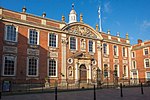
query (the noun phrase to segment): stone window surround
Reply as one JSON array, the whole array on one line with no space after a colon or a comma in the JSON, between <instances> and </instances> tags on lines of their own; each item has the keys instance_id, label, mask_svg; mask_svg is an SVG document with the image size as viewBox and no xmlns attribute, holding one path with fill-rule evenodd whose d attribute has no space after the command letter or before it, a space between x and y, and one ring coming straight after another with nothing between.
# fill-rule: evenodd
<instances>
[{"instance_id":1,"label":"stone window surround","mask_svg":"<svg viewBox=\"0 0 150 100\"><path fill-rule=\"evenodd\" d=\"M2 72L2 76L15 76L16 74L17 61L17 56L12 54L7 54L3 55L3 61ZM15 61L14 65L15 63L14 68L14 75L4 75L4 69L5 61L5 57L9 57L7 56L14 57L15 58L14 63Z\"/></svg>"},{"instance_id":2,"label":"stone window surround","mask_svg":"<svg viewBox=\"0 0 150 100\"><path fill-rule=\"evenodd\" d=\"M10 42L18 42L18 26L14 24L10 23L6 23L5 26L5 31L4 40ZM8 40L7 39L7 25L10 25L15 27L16 29L16 41Z\"/></svg>"}]
</instances>

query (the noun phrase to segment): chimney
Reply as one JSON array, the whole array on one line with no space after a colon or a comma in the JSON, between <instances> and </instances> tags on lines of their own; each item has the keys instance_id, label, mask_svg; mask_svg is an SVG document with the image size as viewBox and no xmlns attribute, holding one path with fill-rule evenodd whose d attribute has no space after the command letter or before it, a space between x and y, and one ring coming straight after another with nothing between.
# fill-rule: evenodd
<instances>
[{"instance_id":1,"label":"chimney","mask_svg":"<svg viewBox=\"0 0 150 100\"><path fill-rule=\"evenodd\" d=\"M140 39L138 39L138 44L142 43L142 40Z\"/></svg>"},{"instance_id":2,"label":"chimney","mask_svg":"<svg viewBox=\"0 0 150 100\"><path fill-rule=\"evenodd\" d=\"M107 33L108 34L110 34L110 30L108 28Z\"/></svg>"},{"instance_id":3,"label":"chimney","mask_svg":"<svg viewBox=\"0 0 150 100\"><path fill-rule=\"evenodd\" d=\"M62 14L62 22L65 22L65 18Z\"/></svg>"},{"instance_id":4,"label":"chimney","mask_svg":"<svg viewBox=\"0 0 150 100\"><path fill-rule=\"evenodd\" d=\"M42 17L45 18L46 17L46 13L44 12L43 11Z\"/></svg>"},{"instance_id":5,"label":"chimney","mask_svg":"<svg viewBox=\"0 0 150 100\"><path fill-rule=\"evenodd\" d=\"M25 13L26 13L26 9L27 10L25 6L22 8L22 12Z\"/></svg>"},{"instance_id":6,"label":"chimney","mask_svg":"<svg viewBox=\"0 0 150 100\"><path fill-rule=\"evenodd\" d=\"M120 37L120 33L118 31L117 33L117 37Z\"/></svg>"}]
</instances>

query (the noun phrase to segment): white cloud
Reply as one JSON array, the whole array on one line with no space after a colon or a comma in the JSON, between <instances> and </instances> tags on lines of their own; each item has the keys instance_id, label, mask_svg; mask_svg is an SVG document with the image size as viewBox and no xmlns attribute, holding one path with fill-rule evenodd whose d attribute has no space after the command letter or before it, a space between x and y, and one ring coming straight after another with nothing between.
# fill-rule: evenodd
<instances>
[{"instance_id":1,"label":"white cloud","mask_svg":"<svg viewBox=\"0 0 150 100\"><path fill-rule=\"evenodd\" d=\"M140 27L141 31L145 31L150 28L150 21L144 20L141 25Z\"/></svg>"}]
</instances>

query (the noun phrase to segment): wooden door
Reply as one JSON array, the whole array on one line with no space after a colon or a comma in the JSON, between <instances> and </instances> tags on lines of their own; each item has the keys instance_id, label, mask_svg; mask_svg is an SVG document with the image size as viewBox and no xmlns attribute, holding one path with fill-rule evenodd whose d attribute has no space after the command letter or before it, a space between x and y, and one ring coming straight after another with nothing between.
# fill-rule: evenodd
<instances>
[{"instance_id":1,"label":"wooden door","mask_svg":"<svg viewBox=\"0 0 150 100\"><path fill-rule=\"evenodd\" d=\"M86 82L87 78L87 73L86 66L84 64L80 66L80 82Z\"/></svg>"}]
</instances>

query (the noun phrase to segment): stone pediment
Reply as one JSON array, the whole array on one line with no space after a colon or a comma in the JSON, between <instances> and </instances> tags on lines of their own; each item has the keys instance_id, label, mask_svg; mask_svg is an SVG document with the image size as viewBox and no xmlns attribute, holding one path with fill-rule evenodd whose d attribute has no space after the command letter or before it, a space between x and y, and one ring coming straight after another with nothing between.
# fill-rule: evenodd
<instances>
[{"instance_id":1,"label":"stone pediment","mask_svg":"<svg viewBox=\"0 0 150 100\"><path fill-rule=\"evenodd\" d=\"M63 28L61 29L64 31L66 31L70 34L78 35L79 36L91 38L96 39L102 39L102 37L99 32L98 32L88 25L81 23L75 22L77 23L72 23L67 25Z\"/></svg>"}]
</instances>

